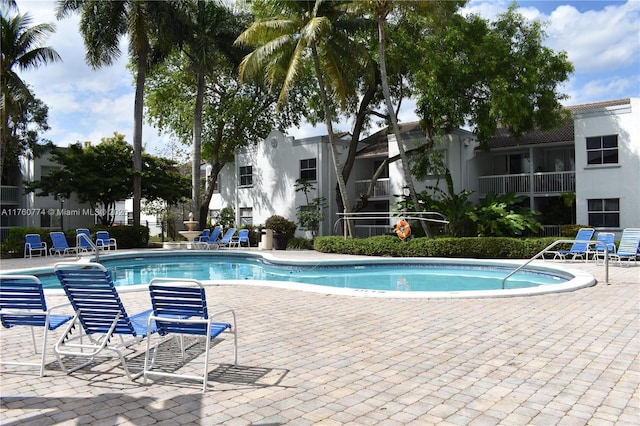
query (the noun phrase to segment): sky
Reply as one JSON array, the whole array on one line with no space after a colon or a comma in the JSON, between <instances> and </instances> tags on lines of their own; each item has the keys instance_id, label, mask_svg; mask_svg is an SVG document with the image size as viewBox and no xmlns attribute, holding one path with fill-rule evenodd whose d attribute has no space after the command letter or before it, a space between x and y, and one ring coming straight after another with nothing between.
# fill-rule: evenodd
<instances>
[{"instance_id":1,"label":"sky","mask_svg":"<svg viewBox=\"0 0 640 426\"><path fill-rule=\"evenodd\" d=\"M132 142L133 130L133 110L135 86L132 74L126 67L128 60L125 40L121 45L122 55L113 65L94 70L86 64L84 43L78 29L79 15L71 15L60 21L55 18L55 0L16 0L21 14L29 13L33 24L48 23L55 25L56 30L45 43L60 54L62 61L20 73L23 80L31 86L36 96L49 106L49 130L41 135L61 147L83 140L98 143L102 138L111 136L116 132L124 134L127 141ZM632 97L640 97L640 0L597 1L585 0L572 1L558 0L518 1L519 11L526 19L544 21L546 36L544 44L557 52L565 51L576 69L559 91L569 96L563 104L573 105ZM491 20L507 9L512 0L471 0L462 12L476 14ZM166 154L172 138L167 135L160 135L156 129L145 123L143 130L143 144L148 152L158 155ZM299 138L327 134L324 125L314 128L308 124L288 130L288 134ZM416 120L412 103L405 101L398 120L406 122ZM334 125L336 131L350 131L349 122Z\"/></svg>"}]
</instances>

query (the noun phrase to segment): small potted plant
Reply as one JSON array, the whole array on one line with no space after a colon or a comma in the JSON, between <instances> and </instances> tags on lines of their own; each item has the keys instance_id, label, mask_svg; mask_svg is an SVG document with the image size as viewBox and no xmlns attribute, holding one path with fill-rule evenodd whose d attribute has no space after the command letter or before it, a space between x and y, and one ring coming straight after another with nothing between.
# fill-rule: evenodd
<instances>
[{"instance_id":1,"label":"small potted plant","mask_svg":"<svg viewBox=\"0 0 640 426\"><path fill-rule=\"evenodd\" d=\"M284 217L279 215L272 215L265 221L265 228L273 230L273 245L276 250L285 250L290 239L294 236L297 226L295 222L290 221Z\"/></svg>"}]
</instances>

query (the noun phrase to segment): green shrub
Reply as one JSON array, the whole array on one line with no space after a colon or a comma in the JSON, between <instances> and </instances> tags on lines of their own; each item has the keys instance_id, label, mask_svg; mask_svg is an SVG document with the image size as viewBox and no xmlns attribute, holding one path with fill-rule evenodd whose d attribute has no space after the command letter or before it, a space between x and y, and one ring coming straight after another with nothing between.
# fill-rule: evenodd
<instances>
[{"instance_id":1,"label":"green shrub","mask_svg":"<svg viewBox=\"0 0 640 426\"><path fill-rule=\"evenodd\" d=\"M118 249L144 248L148 247L149 239L149 228L145 226L140 225L138 226L116 226L110 227L98 226L90 230L94 237L97 230L105 230L109 232L110 237L116 239Z\"/></svg>"},{"instance_id":2,"label":"green shrub","mask_svg":"<svg viewBox=\"0 0 640 426\"><path fill-rule=\"evenodd\" d=\"M526 259L531 258L557 239L555 238L472 237L462 238L414 238L404 242L394 236L380 236L363 239L358 238L348 239L338 236L330 237L317 237L314 242L314 249L321 252L329 253L352 254L376 256L411 257L481 258L514 259Z\"/></svg>"},{"instance_id":3,"label":"green shrub","mask_svg":"<svg viewBox=\"0 0 640 426\"><path fill-rule=\"evenodd\" d=\"M25 239L25 235L30 234L39 234L43 242L46 242L49 248L51 245L49 234L50 230L36 227L14 227L9 229L9 233L8 236L2 244L1 250L8 255L18 257L22 257L24 252Z\"/></svg>"},{"instance_id":4,"label":"green shrub","mask_svg":"<svg viewBox=\"0 0 640 426\"><path fill-rule=\"evenodd\" d=\"M293 237L288 241L287 245L287 249L306 250L312 250L313 248L313 242L310 240L306 238L298 237Z\"/></svg>"}]
</instances>

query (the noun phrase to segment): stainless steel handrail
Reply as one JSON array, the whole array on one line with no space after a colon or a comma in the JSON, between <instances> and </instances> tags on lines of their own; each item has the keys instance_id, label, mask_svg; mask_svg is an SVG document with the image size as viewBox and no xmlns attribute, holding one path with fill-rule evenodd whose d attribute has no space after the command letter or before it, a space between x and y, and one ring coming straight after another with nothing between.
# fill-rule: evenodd
<instances>
[{"instance_id":1,"label":"stainless steel handrail","mask_svg":"<svg viewBox=\"0 0 640 426\"><path fill-rule=\"evenodd\" d=\"M80 240L83 239L90 245L95 252L96 258L96 262L100 263L99 262L99 249L95 243L85 234L80 233L82 234L77 234L76 239L76 246L79 247L80 245ZM79 258L80 256L80 250L76 251L76 257Z\"/></svg>"},{"instance_id":2,"label":"stainless steel handrail","mask_svg":"<svg viewBox=\"0 0 640 426\"><path fill-rule=\"evenodd\" d=\"M557 240L535 255L526 262L518 267L513 271L506 276L502 281L502 289L504 289L506 280L529 264L534 260L545 253L549 252L549 250L559 244L564 243L583 243L588 245L594 244L603 246L605 250L604 264L605 268L605 284L609 284L609 265L608 246L604 242L591 240Z\"/></svg>"}]
</instances>

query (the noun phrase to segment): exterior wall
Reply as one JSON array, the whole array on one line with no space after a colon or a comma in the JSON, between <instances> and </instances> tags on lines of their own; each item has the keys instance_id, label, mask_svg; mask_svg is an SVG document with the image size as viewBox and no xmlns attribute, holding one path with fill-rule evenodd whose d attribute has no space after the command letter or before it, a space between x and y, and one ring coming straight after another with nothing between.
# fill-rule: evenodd
<instances>
[{"instance_id":1,"label":"exterior wall","mask_svg":"<svg viewBox=\"0 0 640 426\"><path fill-rule=\"evenodd\" d=\"M306 204L304 193L295 191L295 182L300 176L300 160L316 158L317 181L313 182L316 189L309 194L310 201L317 197L324 197L330 206L325 212L325 219L319 228L319 235L330 235L336 216L335 189L336 181L329 144L327 137L316 137L297 140L291 137L287 137L279 131L274 130L263 140L251 146L238 151L236 155L236 161L225 166L218 176L219 193L215 193L210 204L210 210L219 210L228 206L233 207L236 214L236 223L240 223L240 209L251 208L253 225L262 225L270 215L277 214L297 223L297 207ZM248 166L252 167L252 185L239 186L239 169ZM345 143L340 143L338 154L341 158L346 152ZM298 230L296 235L303 235L302 231Z\"/></svg>"},{"instance_id":2,"label":"exterior wall","mask_svg":"<svg viewBox=\"0 0 640 426\"><path fill-rule=\"evenodd\" d=\"M576 206L577 224L588 224L587 199L620 198L620 228L613 231L631 227L640 227L640 158L640 98L633 98L630 105L621 105L613 107L603 107L574 113L575 131L576 185ZM596 166L587 164L586 147L586 137L612 135L618 134L618 164Z\"/></svg>"}]
</instances>

